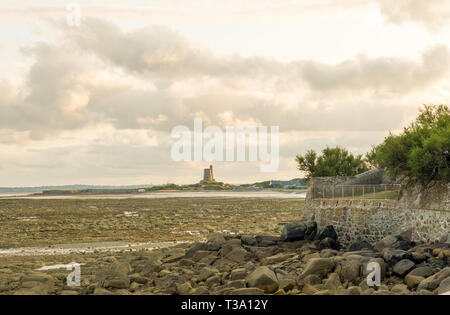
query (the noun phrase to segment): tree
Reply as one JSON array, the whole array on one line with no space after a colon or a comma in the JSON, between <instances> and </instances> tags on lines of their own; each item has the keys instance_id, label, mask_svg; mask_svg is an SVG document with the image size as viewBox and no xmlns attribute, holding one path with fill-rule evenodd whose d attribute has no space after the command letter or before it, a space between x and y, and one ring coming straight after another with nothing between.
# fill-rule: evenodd
<instances>
[{"instance_id":1,"label":"tree","mask_svg":"<svg viewBox=\"0 0 450 315\"><path fill-rule=\"evenodd\" d=\"M312 150L307 151L304 156L300 155L296 155L296 161L298 165L298 169L306 173L306 178L328 176L353 176L364 172L368 170L365 160L363 159L361 155L354 156L345 149L340 147L330 148L328 147L322 150L322 155L318 156L316 152Z\"/></svg>"},{"instance_id":2,"label":"tree","mask_svg":"<svg viewBox=\"0 0 450 315\"><path fill-rule=\"evenodd\" d=\"M385 138L383 143L373 148L369 154L377 166L382 167L386 167L389 175L393 178L400 174L406 175L423 183L435 180L450 181L450 175L448 161L448 157L443 155L443 152L450 149L450 113L448 107L444 105L424 105L419 110L419 114L415 121L411 123L408 127L405 127L400 135L395 135L391 133Z\"/></svg>"}]
</instances>

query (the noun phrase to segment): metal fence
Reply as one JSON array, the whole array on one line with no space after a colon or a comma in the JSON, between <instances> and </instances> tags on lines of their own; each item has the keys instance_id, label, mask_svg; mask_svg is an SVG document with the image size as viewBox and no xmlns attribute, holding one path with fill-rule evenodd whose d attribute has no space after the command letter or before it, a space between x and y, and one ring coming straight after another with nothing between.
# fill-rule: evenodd
<instances>
[{"instance_id":1,"label":"metal fence","mask_svg":"<svg viewBox=\"0 0 450 315\"><path fill-rule=\"evenodd\" d=\"M311 191L312 195L312 199L347 199L351 198L360 199L395 199L399 192L401 188L401 184L379 184L375 185L313 185ZM392 194L387 193L383 194L383 192L392 192Z\"/></svg>"}]
</instances>

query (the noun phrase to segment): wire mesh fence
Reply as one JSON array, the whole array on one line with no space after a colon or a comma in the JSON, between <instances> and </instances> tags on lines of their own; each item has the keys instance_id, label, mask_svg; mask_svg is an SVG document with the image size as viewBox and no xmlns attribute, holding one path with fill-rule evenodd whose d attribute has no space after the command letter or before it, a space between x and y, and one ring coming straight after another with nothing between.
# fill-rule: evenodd
<instances>
[{"instance_id":1,"label":"wire mesh fence","mask_svg":"<svg viewBox=\"0 0 450 315\"><path fill-rule=\"evenodd\" d=\"M401 184L378 184L376 185L313 185L311 192L312 194L312 199L382 199L397 199L401 188Z\"/></svg>"}]
</instances>

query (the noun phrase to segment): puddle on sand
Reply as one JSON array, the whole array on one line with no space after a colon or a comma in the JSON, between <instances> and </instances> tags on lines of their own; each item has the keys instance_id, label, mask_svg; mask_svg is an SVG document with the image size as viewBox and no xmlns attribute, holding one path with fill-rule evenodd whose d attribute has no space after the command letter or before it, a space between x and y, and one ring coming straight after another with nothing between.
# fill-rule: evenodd
<instances>
[{"instance_id":1,"label":"puddle on sand","mask_svg":"<svg viewBox=\"0 0 450 315\"><path fill-rule=\"evenodd\" d=\"M126 250L130 250L134 251L143 249L150 250L169 247L184 243L184 241L179 241L175 242L153 242L137 243L115 242L85 243L68 244L54 245L46 247L26 247L20 248L0 249L0 256L25 256L48 255L65 255L75 253L91 253L95 251L100 252L116 252Z\"/></svg>"}]
</instances>

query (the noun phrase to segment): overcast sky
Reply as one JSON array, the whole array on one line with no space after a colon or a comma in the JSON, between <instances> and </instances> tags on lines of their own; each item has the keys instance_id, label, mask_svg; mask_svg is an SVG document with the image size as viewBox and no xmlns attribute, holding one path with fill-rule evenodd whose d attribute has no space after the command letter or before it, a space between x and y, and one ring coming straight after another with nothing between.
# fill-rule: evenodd
<instances>
[{"instance_id":1,"label":"overcast sky","mask_svg":"<svg viewBox=\"0 0 450 315\"><path fill-rule=\"evenodd\" d=\"M76 184L137 184L192 183L201 179L203 169L209 162L173 162L170 155L172 127L185 125L192 129L194 117L202 117L206 126L249 125L280 126L280 167L276 173L260 173L260 162L214 162L216 179L231 183L241 183L271 179L290 179L301 175L296 169L294 156L310 149L320 150L327 146L342 145L357 155L367 152L372 144L379 144L390 131L397 132L414 118L421 104L450 103L450 0L193 0L73 1L81 5L81 23L79 27L68 26L66 22L68 1L44 0L0 1L0 186L22 186Z\"/></svg>"}]
</instances>

